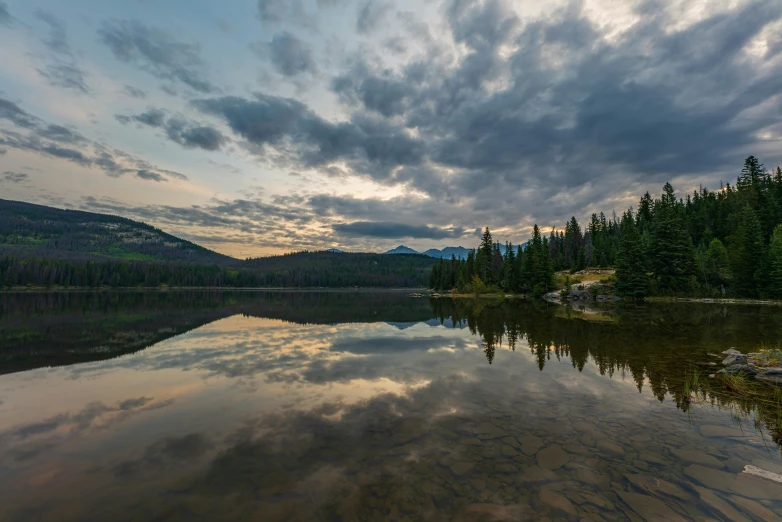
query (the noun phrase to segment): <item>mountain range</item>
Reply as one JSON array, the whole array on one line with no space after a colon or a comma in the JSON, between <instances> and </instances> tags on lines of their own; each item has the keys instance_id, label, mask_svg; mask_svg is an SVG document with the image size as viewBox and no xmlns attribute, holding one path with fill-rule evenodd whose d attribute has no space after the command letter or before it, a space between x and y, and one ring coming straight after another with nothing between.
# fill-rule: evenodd
<instances>
[{"instance_id":1,"label":"mountain range","mask_svg":"<svg viewBox=\"0 0 782 522\"><path fill-rule=\"evenodd\" d=\"M470 250L470 249L461 246L455 247L446 247L442 249L437 249L433 248L420 252L406 246L401 245L387 251L383 254L422 254L431 257L449 259L453 256L457 259L466 259ZM500 252L504 255L506 251L505 245L501 243L499 246ZM523 248L526 244L525 242L522 246Z\"/></svg>"},{"instance_id":2,"label":"mountain range","mask_svg":"<svg viewBox=\"0 0 782 522\"><path fill-rule=\"evenodd\" d=\"M459 259L466 259L467 256L470 250L461 246L455 247L447 247L440 249L432 248L422 252L417 251L404 245L400 245L393 249L384 252L384 254L421 254L436 258L442 258L449 259L453 256Z\"/></svg>"}]
</instances>

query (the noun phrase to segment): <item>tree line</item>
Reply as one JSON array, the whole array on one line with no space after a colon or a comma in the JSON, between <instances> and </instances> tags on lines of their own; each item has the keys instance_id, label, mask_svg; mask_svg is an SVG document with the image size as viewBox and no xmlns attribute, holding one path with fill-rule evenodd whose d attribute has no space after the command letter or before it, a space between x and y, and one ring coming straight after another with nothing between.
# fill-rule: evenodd
<instances>
[{"instance_id":1,"label":"tree line","mask_svg":"<svg viewBox=\"0 0 782 522\"><path fill-rule=\"evenodd\" d=\"M107 260L39 258L8 256L0 257L0 288L29 286L48 287L230 287L236 288L259 287L322 287L333 288L356 287L386 288L405 287L426 287L430 270L436 259L422 255L393 255L316 252L300 252L294 254L247 260L234 267L193 263L133 261L114 259Z\"/></svg>"},{"instance_id":2,"label":"tree line","mask_svg":"<svg viewBox=\"0 0 782 522\"><path fill-rule=\"evenodd\" d=\"M507 242L504 255L498 243L493 242L489 228L485 230L479 247L471 251L465 260L443 260L434 266L430 278L430 287L439 290L484 291L501 290L507 292L540 295L554 289L554 273L563 269L572 272L591 267L616 269L616 291L622 295L639 298L651 295L729 296L782 298L782 168L769 172L753 155L747 159L735 185L726 184L716 191L703 188L678 199L672 185L666 182L660 198L654 198L647 192L642 196L636 209L628 209L619 217L593 213L585 231L573 216L562 230L553 229L546 238L535 224L532 240L516 247Z\"/></svg>"}]
</instances>

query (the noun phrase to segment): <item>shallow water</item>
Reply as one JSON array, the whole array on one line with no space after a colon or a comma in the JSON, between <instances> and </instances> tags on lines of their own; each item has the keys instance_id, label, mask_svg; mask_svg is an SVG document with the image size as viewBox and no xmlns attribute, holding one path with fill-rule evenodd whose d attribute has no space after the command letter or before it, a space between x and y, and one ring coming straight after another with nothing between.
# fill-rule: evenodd
<instances>
[{"instance_id":1,"label":"shallow water","mask_svg":"<svg viewBox=\"0 0 782 522\"><path fill-rule=\"evenodd\" d=\"M739 473L747 463L782 474L774 412L720 396L687 394L684 381L696 371L706 379L716 354L734 345L743 351L781 339L782 313L776 308L703 305L627 306L578 311L544 303L515 301L503 303L417 299L403 293L225 292L2 294L0 303L0 520L546 520L779 520L782 516L782 486Z\"/></svg>"}]
</instances>

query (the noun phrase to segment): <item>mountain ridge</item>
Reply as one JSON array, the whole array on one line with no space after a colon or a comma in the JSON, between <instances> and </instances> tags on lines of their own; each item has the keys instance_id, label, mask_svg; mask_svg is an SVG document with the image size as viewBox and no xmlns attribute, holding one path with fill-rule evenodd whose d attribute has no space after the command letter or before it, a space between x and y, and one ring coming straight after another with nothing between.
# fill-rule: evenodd
<instances>
[{"instance_id":1,"label":"mountain ridge","mask_svg":"<svg viewBox=\"0 0 782 522\"><path fill-rule=\"evenodd\" d=\"M63 209L19 201L0 199L0 254L27 257L44 257L94 259L103 259L107 258L146 261L170 261L225 265L239 264L239 260L170 234L148 224L123 217L79 210Z\"/></svg>"}]
</instances>

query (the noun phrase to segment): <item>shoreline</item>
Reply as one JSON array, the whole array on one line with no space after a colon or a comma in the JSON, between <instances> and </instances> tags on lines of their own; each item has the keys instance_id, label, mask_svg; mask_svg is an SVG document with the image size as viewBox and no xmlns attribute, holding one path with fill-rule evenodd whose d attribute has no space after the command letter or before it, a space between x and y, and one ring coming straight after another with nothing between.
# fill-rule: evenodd
<instances>
[{"instance_id":1,"label":"shoreline","mask_svg":"<svg viewBox=\"0 0 782 522\"><path fill-rule=\"evenodd\" d=\"M526 294L485 293L476 295L472 293L450 293L432 292L425 288L407 287L384 288L380 287L217 287L209 286L179 287L30 287L20 287L0 288L0 294L22 293L89 292L157 292L200 291L255 292L271 291L276 292L355 292L359 293L374 292L410 292L410 297L419 298L427 297L438 299L443 298L466 299L536 299ZM739 298L701 298L666 296L652 296L633 302L642 303L689 303L751 305L782 306L782 300ZM575 304L565 300L552 300L541 297L540 300L555 304ZM590 302L601 302L590 300Z\"/></svg>"},{"instance_id":2,"label":"shoreline","mask_svg":"<svg viewBox=\"0 0 782 522\"><path fill-rule=\"evenodd\" d=\"M411 287L333 287L224 287L210 286L180 287L161 287L156 287L20 287L0 288L0 293L36 293L59 292L103 292L120 291L124 292L133 291L156 292L204 290L254 292L266 291L278 291L294 292L299 291L369 292L420 292L423 288Z\"/></svg>"}]
</instances>

